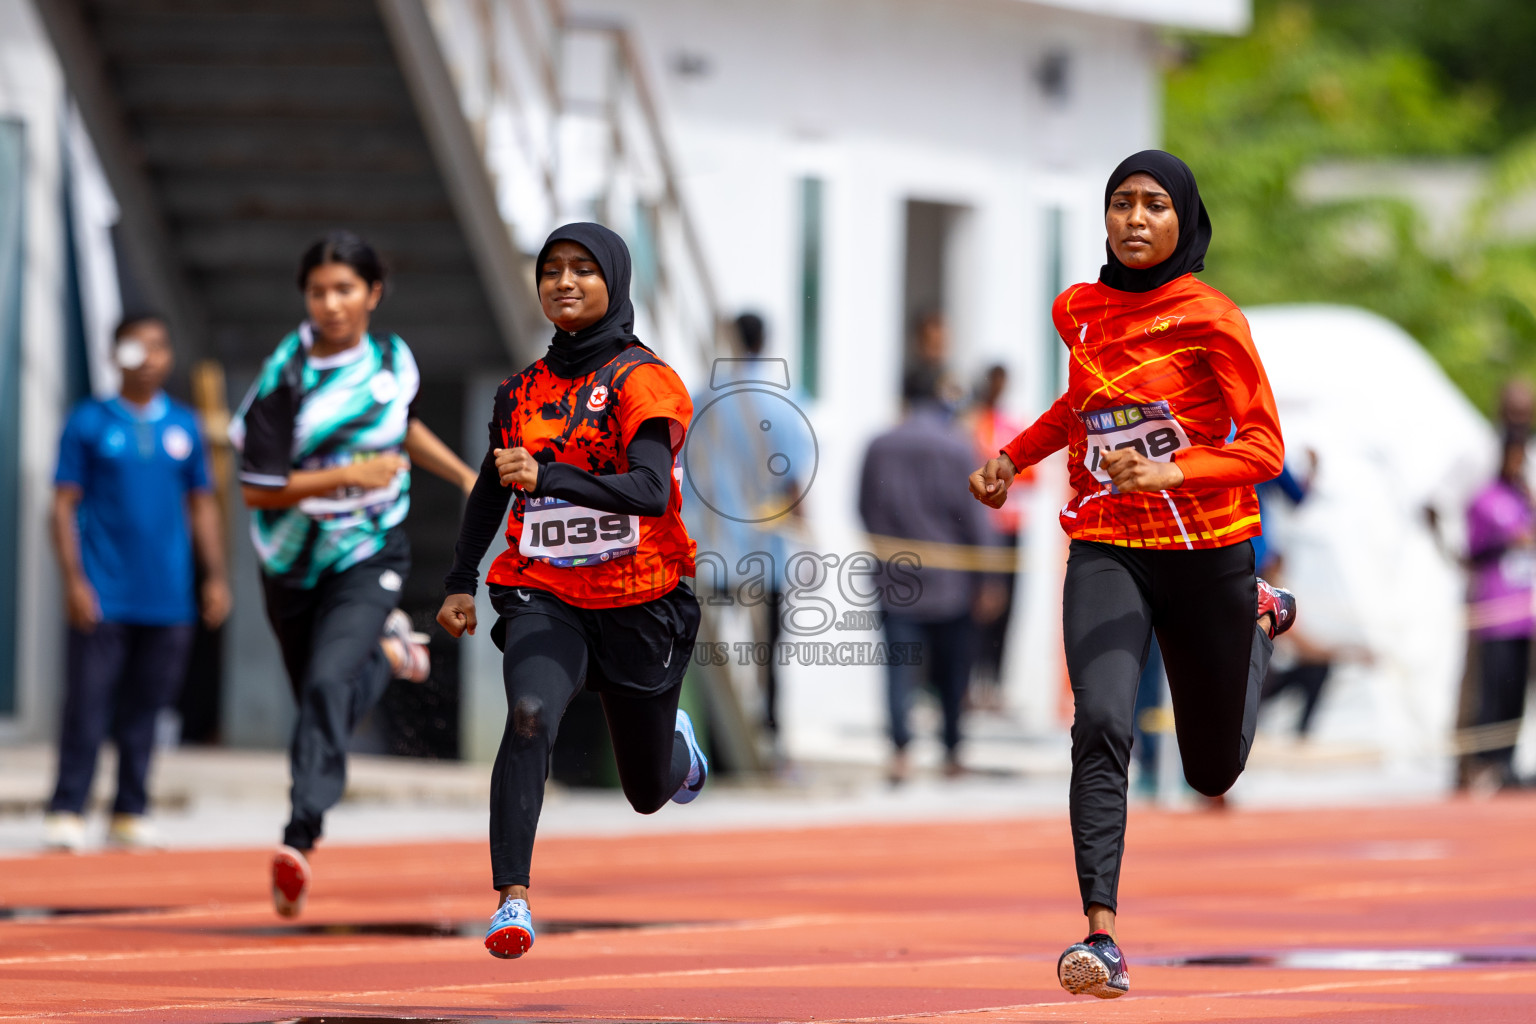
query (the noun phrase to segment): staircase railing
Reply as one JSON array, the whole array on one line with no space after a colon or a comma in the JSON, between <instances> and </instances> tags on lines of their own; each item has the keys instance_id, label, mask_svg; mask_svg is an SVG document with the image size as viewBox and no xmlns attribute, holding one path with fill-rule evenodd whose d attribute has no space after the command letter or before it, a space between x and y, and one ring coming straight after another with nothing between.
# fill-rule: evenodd
<instances>
[{"instance_id":1,"label":"staircase railing","mask_svg":"<svg viewBox=\"0 0 1536 1024\"><path fill-rule=\"evenodd\" d=\"M459 91L464 112L496 185L499 209L520 242L533 245L563 220L596 218L617 229L628 241L635 261L633 293L641 320L636 330L675 363L686 378L704 381L718 346L720 308L698 233L681 195L678 176L653 91L630 30L620 23L570 16L558 0L424 0Z\"/></svg>"},{"instance_id":2,"label":"staircase railing","mask_svg":"<svg viewBox=\"0 0 1536 1024\"><path fill-rule=\"evenodd\" d=\"M619 23L568 16L559 0L423 0L457 86L463 111L496 187L498 208L520 244L537 245L555 225L568 220L598 219L625 236L634 259L632 292L637 308L637 332L697 388L707 387L713 362L720 350L721 323L715 288L697 231L680 192L678 175L652 89L631 32ZM707 694L716 749L733 769L761 772L766 766L765 738L746 706L729 666L697 665L692 667ZM701 639L718 638L724 625L713 602L705 602Z\"/></svg>"}]
</instances>

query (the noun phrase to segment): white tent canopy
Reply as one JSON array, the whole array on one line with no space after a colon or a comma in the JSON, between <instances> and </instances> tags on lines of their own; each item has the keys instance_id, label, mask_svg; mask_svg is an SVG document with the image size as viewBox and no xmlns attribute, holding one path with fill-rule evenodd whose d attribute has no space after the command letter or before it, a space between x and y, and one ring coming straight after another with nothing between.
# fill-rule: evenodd
<instances>
[{"instance_id":1,"label":"white tent canopy","mask_svg":"<svg viewBox=\"0 0 1536 1024\"><path fill-rule=\"evenodd\" d=\"M1362 645L1373 652L1374 662L1365 670L1338 672L1321 706L1313 734L1322 739L1377 745L1390 754L1413 759L1444 751L1453 726L1465 652L1464 577L1451 553L1461 548L1463 510L1472 492L1493 473L1497 442L1488 423L1411 337L1390 321L1360 309L1319 305L1257 307L1246 312L1278 402L1290 468L1305 474L1309 451L1317 454L1317 474L1309 500L1293 510L1280 499L1267 530L1284 552L1284 579L1299 595L1298 629L1321 643ZM1441 540L1431 530L1425 510L1432 507L1439 513Z\"/></svg>"}]
</instances>

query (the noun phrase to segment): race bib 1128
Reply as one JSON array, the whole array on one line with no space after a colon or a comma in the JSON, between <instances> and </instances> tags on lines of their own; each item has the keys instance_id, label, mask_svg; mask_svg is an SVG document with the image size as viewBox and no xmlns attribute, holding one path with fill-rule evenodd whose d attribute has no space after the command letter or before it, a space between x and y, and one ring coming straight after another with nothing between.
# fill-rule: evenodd
<instances>
[{"instance_id":1,"label":"race bib 1128","mask_svg":"<svg viewBox=\"0 0 1536 1024\"><path fill-rule=\"evenodd\" d=\"M1153 462L1170 462L1178 450L1191 446L1181 425L1174 416L1167 400L1152 403L1128 405L1077 413L1087 432L1084 467L1097 481L1112 488L1111 479L1100 463L1105 452L1133 448Z\"/></svg>"},{"instance_id":2,"label":"race bib 1128","mask_svg":"<svg viewBox=\"0 0 1536 1024\"><path fill-rule=\"evenodd\" d=\"M599 512L557 498L527 498L518 551L525 557L546 562L556 567L577 567L597 565L632 554L637 550L639 537L639 516Z\"/></svg>"}]
</instances>

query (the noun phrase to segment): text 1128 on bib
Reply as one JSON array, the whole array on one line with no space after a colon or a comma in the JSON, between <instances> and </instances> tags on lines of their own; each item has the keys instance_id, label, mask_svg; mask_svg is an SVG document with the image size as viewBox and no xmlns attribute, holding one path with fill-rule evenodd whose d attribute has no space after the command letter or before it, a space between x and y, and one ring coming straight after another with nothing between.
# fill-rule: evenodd
<instances>
[{"instance_id":1,"label":"text 1128 on bib","mask_svg":"<svg viewBox=\"0 0 1536 1024\"><path fill-rule=\"evenodd\" d=\"M1113 492L1117 492L1108 473L1102 468L1102 458L1105 452L1133 448L1152 462L1171 462L1175 452L1190 447L1190 442L1166 400L1151 403L1126 405L1077 413L1086 430L1084 467L1095 479Z\"/></svg>"}]
</instances>

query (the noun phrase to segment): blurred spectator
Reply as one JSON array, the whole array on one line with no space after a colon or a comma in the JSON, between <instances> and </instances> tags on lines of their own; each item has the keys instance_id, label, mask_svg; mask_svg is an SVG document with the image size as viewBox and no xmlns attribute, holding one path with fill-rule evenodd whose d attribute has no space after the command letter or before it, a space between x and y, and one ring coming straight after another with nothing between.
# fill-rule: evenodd
<instances>
[{"instance_id":1,"label":"blurred spectator","mask_svg":"<svg viewBox=\"0 0 1536 1024\"><path fill-rule=\"evenodd\" d=\"M765 356L767 336L763 318L748 311L734 321L739 357L728 368L728 384L756 385L732 392L708 417L701 417L693 442L702 446L713 478L709 483L716 494L730 495L729 506L703 514L709 518L698 531L701 554L716 552L724 562L720 574L700 572L716 590L716 595L763 607L752 618L753 640L774 650L781 632L781 605L789 538L804 533L804 517L800 499L807 482L802 476L814 470L813 440L803 424L781 422L798 416L802 394L790 384L786 362ZM771 738L778 734L778 681L774 658L763 666L763 723Z\"/></svg>"},{"instance_id":2,"label":"blurred spectator","mask_svg":"<svg viewBox=\"0 0 1536 1024\"><path fill-rule=\"evenodd\" d=\"M1284 464L1279 475L1256 488L1261 518L1261 534L1252 540L1255 551L1255 573L1267 579L1271 573L1278 573L1282 552L1274 537L1272 513L1276 496L1283 496L1294 506L1299 506L1305 501L1317 472L1318 456L1315 450L1309 448L1305 451L1309 466L1304 477L1298 477L1291 469L1289 462Z\"/></svg>"},{"instance_id":3,"label":"blurred spectator","mask_svg":"<svg viewBox=\"0 0 1536 1024\"><path fill-rule=\"evenodd\" d=\"M977 549L993 545L994 537L983 506L952 483L969 475L975 464L974 447L938 400L936 375L930 370L912 371L903 382L905 414L898 426L872 440L863 461L858 511L884 563L880 590L886 640L893 651L917 651L916 664L897 664L893 656L887 675L887 697L893 753L889 778L898 783L908 778L908 713L914 687L925 676L938 694L943 713L946 775L960 775L961 714L974 656L974 609L992 554ZM891 557L905 550L917 558Z\"/></svg>"},{"instance_id":4,"label":"blurred spectator","mask_svg":"<svg viewBox=\"0 0 1536 1024\"><path fill-rule=\"evenodd\" d=\"M1529 380L1522 377L1515 377L1507 381L1500 390L1497 410L1499 423L1506 431L1515 430L1525 437L1529 438L1536 412L1536 391Z\"/></svg>"},{"instance_id":5,"label":"blurred spectator","mask_svg":"<svg viewBox=\"0 0 1536 1024\"><path fill-rule=\"evenodd\" d=\"M1373 660L1370 651L1356 646L1333 647L1320 644L1311 638L1300 621L1285 637L1277 640L1276 653L1263 682L1260 699L1261 705L1288 692L1296 692L1303 702L1295 726L1295 733L1298 739L1308 738L1322 692L1335 664L1340 661L1349 660L1368 663Z\"/></svg>"},{"instance_id":6,"label":"blurred spectator","mask_svg":"<svg viewBox=\"0 0 1536 1024\"><path fill-rule=\"evenodd\" d=\"M993 584L983 589L977 608L977 655L971 695L972 707L997 712L1003 709L1001 669L1016 590L1017 570L993 576ZM1008 385L1008 370L998 363L987 370L969 418L969 428L981 461L995 458L1000 450L1023 430L1023 425L1009 416L999 404ZM1035 474L1035 467L1028 467L1015 478L1014 488L1024 485L1023 489L1011 493L1009 501L1001 508L987 510L1000 545L1016 557L1020 547L1025 511Z\"/></svg>"},{"instance_id":7,"label":"blurred spectator","mask_svg":"<svg viewBox=\"0 0 1536 1024\"><path fill-rule=\"evenodd\" d=\"M1479 788L1497 788L1514 783L1512 759L1520 721L1523 717L1533 633L1536 628L1532 594L1536 587L1536 517L1525 477L1527 434L1516 424L1505 431L1499 476L1476 494L1467 511L1468 549L1471 565L1469 627L1472 640L1477 644L1479 668L1478 736L1486 742L1474 783Z\"/></svg>"},{"instance_id":8,"label":"blurred spectator","mask_svg":"<svg viewBox=\"0 0 1536 1024\"><path fill-rule=\"evenodd\" d=\"M1536 408L1536 391L1528 379L1513 376L1499 390L1496 408L1496 425L1501 437L1507 438L1513 434L1529 439ZM1476 627L1469 624L1469 641L1467 645L1458 702L1457 721L1458 732L1474 727L1483 716L1482 669L1480 661L1480 646L1476 641ZM1466 788L1476 779L1481 784L1495 777L1486 770L1486 762L1478 750L1463 749L1457 761L1456 782L1458 788ZM1438 547L1452 560L1461 561L1461 554L1441 529L1439 511L1429 504L1424 510L1426 521ZM1526 458L1528 488L1531 460Z\"/></svg>"},{"instance_id":9,"label":"blurred spectator","mask_svg":"<svg viewBox=\"0 0 1536 1024\"><path fill-rule=\"evenodd\" d=\"M907 372L932 375L934 393L939 403L951 411L958 410L964 401L965 390L950 368L950 335L948 325L943 313L937 310L928 310L918 316L915 326L911 362Z\"/></svg>"},{"instance_id":10,"label":"blurred spectator","mask_svg":"<svg viewBox=\"0 0 1536 1024\"><path fill-rule=\"evenodd\" d=\"M212 495L199 427L193 412L168 398L161 389L172 368L172 352L164 322L152 317L126 320L116 333L115 359L122 372L121 394L107 400L85 400L70 415L61 440L52 515L52 533L65 584L68 631L66 685L57 781L45 825L49 846L79 850L84 840L82 815L91 789L100 744L109 731L118 752L118 780L108 841L129 847L154 844L144 817L147 806L146 782L159 710L173 702L181 685L194 629L193 543L204 570L200 614L211 627L221 623L229 609L219 511Z\"/></svg>"}]
</instances>

